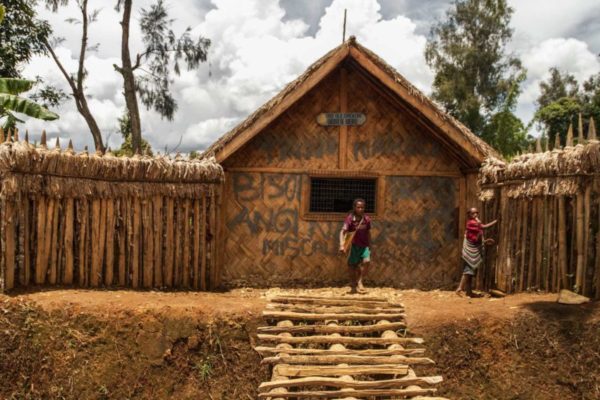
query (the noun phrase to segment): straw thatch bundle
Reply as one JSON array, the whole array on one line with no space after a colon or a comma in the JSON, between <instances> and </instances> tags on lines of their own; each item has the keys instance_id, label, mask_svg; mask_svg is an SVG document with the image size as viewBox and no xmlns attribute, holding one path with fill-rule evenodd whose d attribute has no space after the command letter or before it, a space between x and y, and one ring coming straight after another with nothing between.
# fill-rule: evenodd
<instances>
[{"instance_id":1,"label":"straw thatch bundle","mask_svg":"<svg viewBox=\"0 0 600 400\"><path fill-rule=\"evenodd\" d=\"M507 186L507 196L513 198L522 196L573 195L580 191L582 186L588 177L598 175L600 171L600 141L591 139L588 143L545 152L524 154L517 157L507 164L495 158L489 158L484 162L479 175L479 182L482 188L481 198L488 198L491 193L483 191L495 186Z\"/></svg>"},{"instance_id":2,"label":"straw thatch bundle","mask_svg":"<svg viewBox=\"0 0 600 400\"><path fill-rule=\"evenodd\" d=\"M60 148L49 150L44 146L35 147L26 142L5 142L0 145L0 174L2 178L2 191L0 195L4 198L11 197L18 193L43 193L51 197L99 197L104 198L120 196L146 197L156 195L164 195L190 198L208 192L213 184L222 182L224 176L222 168L214 159L190 160L177 159L173 160L163 156L156 157L138 156L131 158L115 157L111 154L88 154L87 151L77 154L71 149L62 152Z\"/></svg>"}]
</instances>

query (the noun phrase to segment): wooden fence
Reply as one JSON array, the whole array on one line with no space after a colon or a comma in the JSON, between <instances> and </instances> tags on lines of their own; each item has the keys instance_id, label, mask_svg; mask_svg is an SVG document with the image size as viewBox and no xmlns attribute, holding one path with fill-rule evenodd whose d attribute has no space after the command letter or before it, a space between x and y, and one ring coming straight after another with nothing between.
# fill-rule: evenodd
<instances>
[{"instance_id":1,"label":"wooden fence","mask_svg":"<svg viewBox=\"0 0 600 400\"><path fill-rule=\"evenodd\" d=\"M36 147L26 142L5 142L0 130L0 202L1 224L0 281L3 290L34 285L74 285L80 287L106 287L206 289L217 285L215 233L220 189L223 178L222 168L212 160L184 160L180 158L150 157L117 158L109 154L75 154L71 146L64 152L59 148L47 150L44 134L41 145Z\"/></svg>"},{"instance_id":2,"label":"wooden fence","mask_svg":"<svg viewBox=\"0 0 600 400\"><path fill-rule=\"evenodd\" d=\"M542 152L538 143L538 152L519 156L507 164L498 160L488 160L482 168L480 175L481 192L479 197L483 202L483 222L499 219L499 224L486 235L497 240L497 246L488 249L485 268L478 274L477 286L482 289L497 288L507 292L538 290L555 292L563 288L600 299L600 144L597 140L593 120L590 120L588 138L584 137L580 123L578 144L573 147L573 135L570 127L565 148L561 150L558 142L552 151Z\"/></svg>"}]
</instances>

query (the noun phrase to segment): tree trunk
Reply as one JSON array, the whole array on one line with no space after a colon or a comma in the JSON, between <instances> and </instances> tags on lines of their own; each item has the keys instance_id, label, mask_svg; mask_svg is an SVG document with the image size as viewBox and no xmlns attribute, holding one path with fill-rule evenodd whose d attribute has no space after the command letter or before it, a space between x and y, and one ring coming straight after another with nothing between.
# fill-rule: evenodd
<instances>
[{"instance_id":1,"label":"tree trunk","mask_svg":"<svg viewBox=\"0 0 600 400\"><path fill-rule=\"evenodd\" d=\"M141 154L141 124L135 85L134 68L132 65L129 47L129 33L132 5L132 0L124 0L123 5L123 18L121 23L122 29L122 46L121 50L122 66L116 69L123 75L124 87L124 95L131 124L132 146L134 154Z\"/></svg>"}]
</instances>

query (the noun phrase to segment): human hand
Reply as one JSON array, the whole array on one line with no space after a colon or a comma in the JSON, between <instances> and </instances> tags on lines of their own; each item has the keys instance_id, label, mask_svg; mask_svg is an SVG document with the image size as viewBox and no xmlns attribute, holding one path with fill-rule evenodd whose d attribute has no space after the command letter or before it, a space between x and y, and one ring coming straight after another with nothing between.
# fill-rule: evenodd
<instances>
[{"instance_id":1,"label":"human hand","mask_svg":"<svg viewBox=\"0 0 600 400\"><path fill-rule=\"evenodd\" d=\"M346 250L345 250L344 246L340 246L339 249L339 254L346 254Z\"/></svg>"},{"instance_id":2,"label":"human hand","mask_svg":"<svg viewBox=\"0 0 600 400\"><path fill-rule=\"evenodd\" d=\"M495 243L494 239L490 238L486 239L485 238L484 245L489 246L491 246L495 244Z\"/></svg>"}]
</instances>

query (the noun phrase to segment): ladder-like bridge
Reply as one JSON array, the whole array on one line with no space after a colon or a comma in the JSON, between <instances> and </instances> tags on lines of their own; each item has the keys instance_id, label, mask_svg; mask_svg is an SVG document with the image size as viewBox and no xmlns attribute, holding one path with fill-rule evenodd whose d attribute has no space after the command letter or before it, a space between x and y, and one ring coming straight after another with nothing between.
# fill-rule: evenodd
<instances>
[{"instance_id":1,"label":"ladder-like bridge","mask_svg":"<svg viewBox=\"0 0 600 400\"><path fill-rule=\"evenodd\" d=\"M280 295L271 298L263 315L268 325L258 328L258 337L261 344L255 348L263 357L263 362L273 365L271 381L263 382L259 387L258 398L271 400L333 398L338 399L442 399L432 396L437 389L430 387L442 381L442 376L416 376L415 367L434 363L431 359L424 357L423 339L407 336L404 306L381 297L352 296L328 297Z\"/></svg>"}]
</instances>

